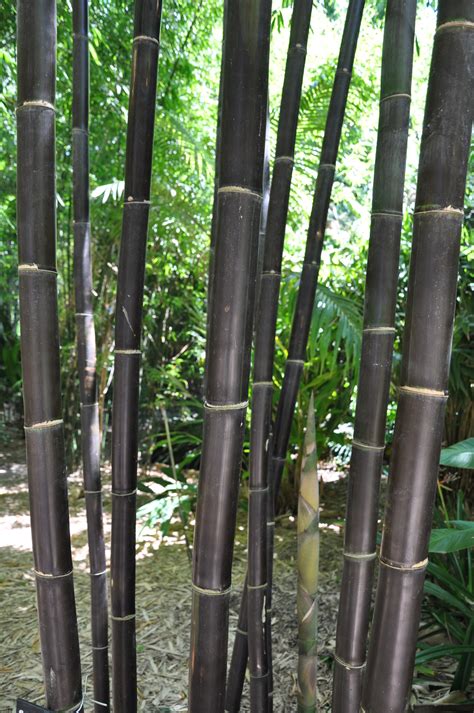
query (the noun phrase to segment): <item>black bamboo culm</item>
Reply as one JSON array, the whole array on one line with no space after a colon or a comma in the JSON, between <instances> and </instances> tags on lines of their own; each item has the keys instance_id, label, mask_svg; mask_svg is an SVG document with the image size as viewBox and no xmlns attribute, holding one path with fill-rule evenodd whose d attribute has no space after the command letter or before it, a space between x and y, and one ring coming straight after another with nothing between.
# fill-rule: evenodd
<instances>
[{"instance_id":1,"label":"black bamboo culm","mask_svg":"<svg viewBox=\"0 0 474 713\"><path fill-rule=\"evenodd\" d=\"M249 519L249 568L253 569L253 560L260 571L260 581L253 583L262 586L268 579L266 574L268 549L266 541L272 516L266 518L267 522L266 533L262 529L258 518L270 508L267 487L267 450L265 446L270 434L271 418L273 359L282 256L292 174L299 109L312 7L312 0L295 0L279 118L276 153L270 192L262 257L262 267L256 316L253 397L251 435L251 484L256 490L255 496L250 498ZM228 681L226 700L226 711L232 713L239 710L248 656L247 593L248 582L246 578L243 592ZM271 612L268 607L268 588L252 589L254 600L252 608L253 630L251 634L257 637L256 645L260 644L260 655L264 654L267 659L270 648L269 623ZM262 614L261 608L265 603L265 646L260 642ZM258 675L258 665L251 665Z\"/></svg>"},{"instance_id":2,"label":"black bamboo culm","mask_svg":"<svg viewBox=\"0 0 474 713\"><path fill-rule=\"evenodd\" d=\"M378 136L373 189L372 214L366 282L362 351L348 492L344 552L344 564L339 608L334 669L332 713L359 713L365 658L375 558L379 487L384 449L386 419L392 359L401 231L403 214L403 194L410 111L410 98L416 11L416 0L388 0L385 21Z\"/></svg>"},{"instance_id":3,"label":"black bamboo culm","mask_svg":"<svg viewBox=\"0 0 474 713\"><path fill-rule=\"evenodd\" d=\"M105 545L103 527L100 464L100 437L97 392L96 359L96 346L92 294L91 237L89 203L89 60L88 37L88 0L73 0L73 94L72 117L74 268L78 364L81 410L81 438L84 486L87 520L91 586L92 637L94 704L96 713L109 711L108 623Z\"/></svg>"},{"instance_id":4,"label":"black bamboo culm","mask_svg":"<svg viewBox=\"0 0 474 713\"><path fill-rule=\"evenodd\" d=\"M399 395L380 559L380 568L361 707L366 713L400 713L406 710L410 692L439 463L444 417L455 306L464 196L473 117L474 75L474 3L470 0L440 0L421 144L407 305Z\"/></svg>"},{"instance_id":5,"label":"black bamboo culm","mask_svg":"<svg viewBox=\"0 0 474 713\"><path fill-rule=\"evenodd\" d=\"M267 111L271 0L228 0L225 13L221 119L219 147L217 210L212 286L207 357L203 445L200 474L194 550L193 597L189 698L189 713L223 713L225 695L229 601L233 547L250 365L250 351L254 310L251 298L255 291L260 213L261 209L266 115Z\"/></svg>"},{"instance_id":6,"label":"black bamboo culm","mask_svg":"<svg viewBox=\"0 0 474 713\"><path fill-rule=\"evenodd\" d=\"M18 90L17 127L18 150L17 193L17 223L19 250L19 277L21 344L26 445L33 549L39 623L47 706L51 710L78 711L82 706L80 657L73 580L61 398L56 263L55 116L56 48L56 0L17 0Z\"/></svg>"},{"instance_id":7,"label":"black bamboo culm","mask_svg":"<svg viewBox=\"0 0 474 713\"><path fill-rule=\"evenodd\" d=\"M161 13L161 0L136 0L135 5L133 52L127 138L124 203L117 292L115 338L115 365L113 392L112 449L112 536L111 559L112 655L112 673L114 710L118 713L133 713L137 708L135 593L135 536L138 436L138 410L141 330L148 218L150 207L150 192Z\"/></svg>"},{"instance_id":8,"label":"black bamboo culm","mask_svg":"<svg viewBox=\"0 0 474 713\"><path fill-rule=\"evenodd\" d=\"M350 0L347 12L337 67L326 123L307 239L305 254L295 312L293 319L289 349L273 432L272 456L269 468L269 482L272 495L270 504L276 507L286 456L290 433L305 356L312 317L322 250L340 140L357 44L362 18L365 0ZM267 563L267 573L270 590L273 577L273 547L274 515L270 512ZM272 680L272 659L269 655L269 675ZM267 598L267 604L271 610L271 593Z\"/></svg>"}]
</instances>

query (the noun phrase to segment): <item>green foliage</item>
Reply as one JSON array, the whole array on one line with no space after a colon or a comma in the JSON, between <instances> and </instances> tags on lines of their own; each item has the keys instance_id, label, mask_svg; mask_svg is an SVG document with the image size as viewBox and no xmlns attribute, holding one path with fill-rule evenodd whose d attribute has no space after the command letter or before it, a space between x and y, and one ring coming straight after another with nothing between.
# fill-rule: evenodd
<instances>
[{"instance_id":1,"label":"green foliage","mask_svg":"<svg viewBox=\"0 0 474 713\"><path fill-rule=\"evenodd\" d=\"M474 523L466 518L464 498L461 492L447 501L440 490L440 504L435 513L435 523L440 526L434 529L430 542L430 553L425 586L425 599L423 609L423 620L427 623L421 633L416 661L418 673L428 677L428 683L435 674L435 670L425 665L429 662L447 656L455 658L458 662L451 685L452 691L464 691L468 688L474 663L474 568L472 558L472 550L474 542ZM430 639L439 640L440 634L447 643L432 643Z\"/></svg>"},{"instance_id":2,"label":"green foliage","mask_svg":"<svg viewBox=\"0 0 474 713\"><path fill-rule=\"evenodd\" d=\"M461 469L474 469L474 438L470 438L446 448L444 448L441 453L440 464L446 466Z\"/></svg>"}]
</instances>

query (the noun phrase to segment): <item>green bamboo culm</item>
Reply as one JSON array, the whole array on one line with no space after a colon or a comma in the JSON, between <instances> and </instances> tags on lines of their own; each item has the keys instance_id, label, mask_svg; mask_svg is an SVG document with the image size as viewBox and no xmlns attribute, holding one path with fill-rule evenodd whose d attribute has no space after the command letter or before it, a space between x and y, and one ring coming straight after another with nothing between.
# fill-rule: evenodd
<instances>
[{"instance_id":1,"label":"green bamboo culm","mask_svg":"<svg viewBox=\"0 0 474 713\"><path fill-rule=\"evenodd\" d=\"M295 312L293 319L289 349L273 432L272 456L270 460L269 471L270 505L274 508L277 502L297 396L303 368L312 317L322 250L340 140L357 44L365 1L361 0L350 0L347 13L336 72L327 118L307 238L305 254ZM267 597L267 606L271 612L272 599L274 519L272 511L269 515L267 566L267 575L269 586ZM269 655L269 667L270 687L272 678L272 661Z\"/></svg>"},{"instance_id":2,"label":"green bamboo culm","mask_svg":"<svg viewBox=\"0 0 474 713\"><path fill-rule=\"evenodd\" d=\"M113 703L115 713L134 713L137 709L135 592L135 537L138 437L140 351L147 232L150 203L150 193L161 14L161 0L136 0L135 4L131 83L128 120L125 179L125 190L117 292L115 336L115 357L113 394L112 443L112 535L111 558L112 656Z\"/></svg>"},{"instance_id":3,"label":"green bamboo culm","mask_svg":"<svg viewBox=\"0 0 474 713\"><path fill-rule=\"evenodd\" d=\"M88 31L88 0L73 0L73 92L72 115L74 270L78 364L81 410L81 437L84 489L86 505L90 569L94 703L96 713L109 711L108 621L106 558L103 525L100 461L100 435L97 393L96 348L92 292L91 237L89 199L89 64Z\"/></svg>"},{"instance_id":4,"label":"green bamboo culm","mask_svg":"<svg viewBox=\"0 0 474 713\"><path fill-rule=\"evenodd\" d=\"M275 336L284 239L293 167L297 127L312 7L312 0L295 0L292 17L290 38L286 64L278 127L276 153L270 191L264 237L261 241L262 266L256 315L251 436L251 460L250 465L251 481L256 491L250 499L249 520L249 568L258 567L261 573L254 572L254 582L261 584L268 583L268 554L267 537L272 533L273 511L268 492L268 451L266 445L271 429L272 380ZM228 679L226 698L226 712L235 713L239 710L248 656L248 643L247 578L244 586ZM254 591L252 608L253 626L252 635L256 636L262 653L261 632L260 628L263 617L261 607L265 605L265 651L267 662L271 647L269 594L268 588ZM265 512L266 530L262 530L260 516ZM269 693L273 690L270 680Z\"/></svg>"},{"instance_id":5,"label":"green bamboo culm","mask_svg":"<svg viewBox=\"0 0 474 713\"><path fill-rule=\"evenodd\" d=\"M320 544L319 521L319 485L317 467L316 435L314 405L314 395L311 394L303 450L303 458L299 490L297 523L298 543L297 565L298 571L297 603L298 621L298 664L297 709L298 713L317 713L317 623L318 615L317 594L319 574L319 554Z\"/></svg>"},{"instance_id":6,"label":"green bamboo culm","mask_svg":"<svg viewBox=\"0 0 474 713\"><path fill-rule=\"evenodd\" d=\"M380 569L363 692L361 709L367 713L404 713L409 700L436 488L444 418L454 317L464 197L474 109L474 3L470 0L439 0L438 25L435 36L421 144L404 340L399 396L380 559Z\"/></svg>"},{"instance_id":7,"label":"green bamboo culm","mask_svg":"<svg viewBox=\"0 0 474 713\"><path fill-rule=\"evenodd\" d=\"M19 257L19 289L25 432L33 550L39 624L47 707L55 711L78 711L82 705L81 668L73 580L61 397L56 260L55 109L56 53L56 0L17 0L17 55L18 77L17 136L17 222Z\"/></svg>"},{"instance_id":8,"label":"green bamboo culm","mask_svg":"<svg viewBox=\"0 0 474 713\"><path fill-rule=\"evenodd\" d=\"M403 196L410 113L410 99L416 12L416 0L388 0L385 21L378 136L374 178L371 225L367 266L362 350L347 503L343 573L339 607L334 668L332 713L359 713L365 659L376 548L379 488L385 441L385 431L393 348L401 231L403 215Z\"/></svg>"},{"instance_id":9,"label":"green bamboo culm","mask_svg":"<svg viewBox=\"0 0 474 713\"><path fill-rule=\"evenodd\" d=\"M208 345L206 362L204 428L194 547L193 600L189 694L189 713L224 713L229 601L232 559L250 365L250 350L253 328L259 228L261 209L266 115L267 111L269 50L271 4L270 0L228 0L225 11L222 90L222 109L219 143L217 209L210 309Z\"/></svg>"}]
</instances>

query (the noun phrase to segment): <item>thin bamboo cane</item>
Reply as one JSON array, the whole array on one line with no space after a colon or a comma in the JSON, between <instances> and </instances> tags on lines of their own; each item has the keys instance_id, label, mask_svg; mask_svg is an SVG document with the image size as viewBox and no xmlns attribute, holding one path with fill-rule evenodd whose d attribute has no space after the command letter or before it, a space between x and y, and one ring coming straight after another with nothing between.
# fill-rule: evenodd
<instances>
[{"instance_id":1,"label":"thin bamboo cane","mask_svg":"<svg viewBox=\"0 0 474 713\"><path fill-rule=\"evenodd\" d=\"M190 667L189 713L221 713L224 709L229 597L233 546L248 386L253 316L252 296L255 292L259 225L261 208L265 128L268 91L268 73L271 0L228 0L225 14L222 92L222 119L220 129L220 154L218 172L217 220L215 230L214 274L212 280L207 361L203 445L199 486L194 553L192 633Z\"/></svg>"},{"instance_id":2,"label":"thin bamboo cane","mask_svg":"<svg viewBox=\"0 0 474 713\"><path fill-rule=\"evenodd\" d=\"M250 470L253 486L264 494L254 496L255 509L269 510L267 487L267 446L271 425L272 381L274 346L284 237L292 175L299 109L312 7L312 0L295 0L280 110L275 161L269 199L267 222L263 247L262 271L256 317L252 425L251 430L252 437ZM232 713L239 710L248 653L247 578L240 607L239 620L229 674L226 702L226 710ZM261 531L259 535L249 534L249 567L254 557L260 557L260 586L266 581L267 562L262 559L262 546L268 553L267 536L271 534L272 514L267 519L266 533ZM254 630L257 635L262 617L260 606L265 605L265 634L267 659L271 644L269 639L271 611L268 605L268 585L265 594L262 590L254 590L256 599L259 595L261 600L253 605ZM249 533L260 526L258 518L254 519L254 523L249 523ZM274 689L270 684L269 693Z\"/></svg>"},{"instance_id":3,"label":"thin bamboo cane","mask_svg":"<svg viewBox=\"0 0 474 713\"><path fill-rule=\"evenodd\" d=\"M456 297L456 290L466 176L474 110L474 3L470 0L440 0L422 137L413 236L400 388L380 561L380 569L361 708L367 713L403 713L407 707L411 684L438 471L445 408Z\"/></svg>"},{"instance_id":4,"label":"thin bamboo cane","mask_svg":"<svg viewBox=\"0 0 474 713\"><path fill-rule=\"evenodd\" d=\"M314 407L314 397L312 393L310 401L303 450L303 460L299 491L297 529L298 535L298 555L297 559L298 575L297 601L298 617L298 686L297 691L298 713L317 713L317 623L318 617L317 594L319 574L319 551L320 545L319 522L319 487L317 467L316 433Z\"/></svg>"},{"instance_id":5,"label":"thin bamboo cane","mask_svg":"<svg viewBox=\"0 0 474 713\"><path fill-rule=\"evenodd\" d=\"M55 118L56 40L56 0L17 0L18 86L17 129L18 144L17 209L21 343L26 445L33 549L39 623L47 706L51 710L76 711L82 708L81 669L73 581L61 400L56 259Z\"/></svg>"},{"instance_id":6,"label":"thin bamboo cane","mask_svg":"<svg viewBox=\"0 0 474 713\"><path fill-rule=\"evenodd\" d=\"M295 313L293 319L289 350L273 433L273 446L269 469L269 485L271 493L270 506L274 508L278 497L302 371L311 322L329 206L345 110L365 0L350 0L347 12L336 73L326 123L308 233L305 253ZM271 586L273 574L274 511L269 514L270 529L268 537L267 569L268 581ZM272 659L269 655L269 669L270 683L272 678ZM271 592L266 597L271 611Z\"/></svg>"},{"instance_id":7,"label":"thin bamboo cane","mask_svg":"<svg viewBox=\"0 0 474 713\"><path fill-rule=\"evenodd\" d=\"M147 231L149 211L160 26L162 5L161 0L136 0L135 7L131 89L129 106L125 179L125 194L119 267L116 311L112 438L112 526L111 577L113 690L114 712L132 713L137 710L135 589L135 536L138 436L140 350Z\"/></svg>"},{"instance_id":8,"label":"thin bamboo cane","mask_svg":"<svg viewBox=\"0 0 474 713\"><path fill-rule=\"evenodd\" d=\"M256 425L257 420L265 420L265 425L269 430L271 417L271 400L267 401L265 394L266 385L254 384L252 394L252 415L250 459L248 538L248 574L245 584L247 591L248 620L247 625L248 633L251 711L255 713L267 713L268 703L268 669L265 636L266 541L266 514L268 490L266 485L267 455L265 445L259 442L262 432ZM257 300L260 293L270 192L270 173L269 169L270 137L269 113L267 109L261 214L259 230L256 290ZM254 321L255 334L258 329L257 320Z\"/></svg>"},{"instance_id":9,"label":"thin bamboo cane","mask_svg":"<svg viewBox=\"0 0 474 713\"><path fill-rule=\"evenodd\" d=\"M96 713L109 711L108 627L106 565L102 510L102 497L100 467L100 438L97 395L96 348L92 295L92 278L89 201L89 150L88 139L89 117L89 60L88 37L88 0L73 0L73 104L72 108L73 190L74 270L79 381L80 387L82 456L88 532L91 586L92 638L94 694L94 705Z\"/></svg>"},{"instance_id":10,"label":"thin bamboo cane","mask_svg":"<svg viewBox=\"0 0 474 713\"><path fill-rule=\"evenodd\" d=\"M379 487L384 449L386 417L392 360L401 230L403 214L403 194L410 112L410 98L416 11L416 0L387 0L382 67L379 125L373 189L372 218L368 254L362 350L353 444L349 478L344 551L344 564L339 607L333 687L332 713L358 713L360 706L375 558Z\"/></svg>"}]
</instances>

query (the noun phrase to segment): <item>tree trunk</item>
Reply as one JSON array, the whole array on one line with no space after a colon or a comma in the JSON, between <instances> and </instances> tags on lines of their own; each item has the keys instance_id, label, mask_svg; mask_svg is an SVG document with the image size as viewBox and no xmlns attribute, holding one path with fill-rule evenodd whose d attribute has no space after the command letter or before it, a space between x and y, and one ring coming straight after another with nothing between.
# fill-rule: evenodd
<instances>
[{"instance_id":1,"label":"tree trunk","mask_svg":"<svg viewBox=\"0 0 474 713\"><path fill-rule=\"evenodd\" d=\"M111 585L113 664L113 699L115 713L134 713L137 709L135 592L135 531L138 442L140 348L147 232L150 203L150 191L161 12L161 0L136 0L135 9L131 88L129 108L125 178L125 194L119 267L116 312L112 437L112 518Z\"/></svg>"},{"instance_id":2,"label":"tree trunk","mask_svg":"<svg viewBox=\"0 0 474 713\"><path fill-rule=\"evenodd\" d=\"M474 71L474 5L472 0L440 0L422 138L415 213L400 388L384 527L380 556L380 570L361 708L368 713L404 713L408 704L415 654L439 464L456 297L456 289L465 186L473 117Z\"/></svg>"},{"instance_id":3,"label":"tree trunk","mask_svg":"<svg viewBox=\"0 0 474 713\"><path fill-rule=\"evenodd\" d=\"M64 455L64 427L62 419L55 242L56 237L55 135L56 23L56 0L19 0L17 7L18 29L18 93L17 126L18 148L17 205L21 343L26 446L33 549L39 623L47 706L52 710L78 710L82 705L80 657L74 594L66 475Z\"/></svg>"},{"instance_id":4,"label":"tree trunk","mask_svg":"<svg viewBox=\"0 0 474 713\"><path fill-rule=\"evenodd\" d=\"M74 269L78 363L81 410L81 435L84 489L86 505L90 569L92 626L92 646L95 712L99 713L109 711L108 631L106 565L102 510L102 497L100 467L100 437L97 394L96 347L93 310L89 194L89 151L88 138L89 114L88 0L73 0L73 104L72 109L73 187Z\"/></svg>"},{"instance_id":5,"label":"tree trunk","mask_svg":"<svg viewBox=\"0 0 474 713\"><path fill-rule=\"evenodd\" d=\"M410 98L416 11L416 0L388 0L385 23L378 137L375 167L371 225L367 271L362 349L353 444L349 478L344 551L344 564L339 608L333 688L332 713L359 713L375 559L379 488L384 449L386 417L392 360L401 230L403 215L403 196L410 110Z\"/></svg>"}]
</instances>

